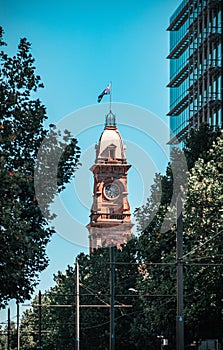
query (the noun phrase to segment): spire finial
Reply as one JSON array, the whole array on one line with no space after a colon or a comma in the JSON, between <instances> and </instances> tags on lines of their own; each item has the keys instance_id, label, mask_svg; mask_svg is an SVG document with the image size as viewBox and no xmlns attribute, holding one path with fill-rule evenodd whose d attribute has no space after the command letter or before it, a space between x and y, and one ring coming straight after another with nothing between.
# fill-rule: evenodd
<instances>
[{"instance_id":1,"label":"spire finial","mask_svg":"<svg viewBox=\"0 0 223 350\"><path fill-rule=\"evenodd\" d=\"M112 83L111 80L109 85L110 89L110 101L109 112L106 116L106 119L105 126L110 126L115 127L116 125L116 117L114 113L112 111Z\"/></svg>"},{"instance_id":2,"label":"spire finial","mask_svg":"<svg viewBox=\"0 0 223 350\"><path fill-rule=\"evenodd\" d=\"M105 127L110 126L111 126L115 127L116 125L116 117L114 113L112 111L111 109L107 115L106 114Z\"/></svg>"}]
</instances>

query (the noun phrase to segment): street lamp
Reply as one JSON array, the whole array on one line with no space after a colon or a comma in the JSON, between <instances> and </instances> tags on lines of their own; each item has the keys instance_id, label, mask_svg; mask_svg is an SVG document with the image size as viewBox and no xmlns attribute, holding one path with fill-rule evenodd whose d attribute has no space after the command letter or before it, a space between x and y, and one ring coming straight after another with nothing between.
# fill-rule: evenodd
<instances>
[{"instance_id":1,"label":"street lamp","mask_svg":"<svg viewBox=\"0 0 223 350\"><path fill-rule=\"evenodd\" d=\"M183 204L181 193L179 194L176 201L177 217L177 222L176 247L176 251L177 279L177 306L176 329L176 350L184 350L184 317L183 313L184 309L183 300L183 218L182 214Z\"/></svg>"},{"instance_id":2,"label":"street lamp","mask_svg":"<svg viewBox=\"0 0 223 350\"><path fill-rule=\"evenodd\" d=\"M163 335L159 335L161 336L157 336L157 338L161 339L161 350L165 349L164 348L164 346L168 346L168 339L165 339Z\"/></svg>"}]
</instances>

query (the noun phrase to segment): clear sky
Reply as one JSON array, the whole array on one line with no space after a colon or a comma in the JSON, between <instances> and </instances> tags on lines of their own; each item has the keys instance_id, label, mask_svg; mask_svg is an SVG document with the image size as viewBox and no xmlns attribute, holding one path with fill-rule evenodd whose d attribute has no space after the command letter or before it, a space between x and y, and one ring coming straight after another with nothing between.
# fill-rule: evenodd
<instances>
[{"instance_id":1,"label":"clear sky","mask_svg":"<svg viewBox=\"0 0 223 350\"><path fill-rule=\"evenodd\" d=\"M8 44L8 53L14 54L20 38L25 37L31 42L37 73L42 77L45 87L38 95L47 108L48 122L71 128L75 132L81 147L83 167L77 175L75 180L61 198L66 212L72 217L81 224L84 231L89 219L89 213L92 197L92 180L89 167L95 161L93 147L98 140L102 131L109 98L105 96L99 106L96 98L111 80L112 82L112 99L115 103L113 109L117 116L118 125L127 148L127 158L133 166L129 176L129 196L132 211L143 203L147 194L145 187L148 169L150 173L148 177L153 177L155 171L164 171L167 161L164 148L160 153L155 148L163 147L159 138L159 132L165 134L164 145L169 137L162 130L162 120L168 126L168 92L167 85L169 72L167 56L169 45L167 28L170 16L179 4L180 0L141 0L137 1L117 0L110 1L92 0L81 1L71 0L60 1L0 0L0 22L5 32L5 40ZM41 282L38 288L45 289L52 285L52 275L59 270L64 271L68 264L73 264L76 255L82 251L89 252L86 244L87 232L85 230L85 242L71 239L68 234L62 232L54 235L47 249L50 260L49 268L41 274ZM79 120L88 121L79 128ZM156 124L156 132L150 131ZM151 132L150 141L145 138ZM152 111L146 115L146 111ZM141 164L137 163L141 158Z\"/></svg>"}]
</instances>

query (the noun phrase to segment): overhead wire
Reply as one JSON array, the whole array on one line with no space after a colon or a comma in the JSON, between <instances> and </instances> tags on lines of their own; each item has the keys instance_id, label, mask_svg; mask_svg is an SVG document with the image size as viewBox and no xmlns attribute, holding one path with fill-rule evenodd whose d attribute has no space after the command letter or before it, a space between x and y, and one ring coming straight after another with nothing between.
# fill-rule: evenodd
<instances>
[{"instance_id":1,"label":"overhead wire","mask_svg":"<svg viewBox=\"0 0 223 350\"><path fill-rule=\"evenodd\" d=\"M223 232L223 230L219 231L221 232L218 232L213 236L207 240L205 242L194 248L189 252L183 255L182 258L184 258L189 255L194 253L194 251L195 253L197 249L199 249L208 243L216 237L221 233Z\"/></svg>"}]
</instances>

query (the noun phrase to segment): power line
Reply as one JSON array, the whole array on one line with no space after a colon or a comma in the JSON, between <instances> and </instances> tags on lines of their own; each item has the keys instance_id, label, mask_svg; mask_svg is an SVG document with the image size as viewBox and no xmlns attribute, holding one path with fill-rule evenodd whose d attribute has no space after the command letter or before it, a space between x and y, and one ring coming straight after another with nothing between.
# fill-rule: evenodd
<instances>
[{"instance_id":1,"label":"power line","mask_svg":"<svg viewBox=\"0 0 223 350\"><path fill-rule=\"evenodd\" d=\"M98 300L102 302L103 304L108 305L108 302L105 301L98 296L98 294L101 292L98 292L95 290L91 288L86 286L85 284L81 282L80 285L80 286L84 288L88 291L89 291L90 295L91 295L95 296Z\"/></svg>"},{"instance_id":2,"label":"power line","mask_svg":"<svg viewBox=\"0 0 223 350\"><path fill-rule=\"evenodd\" d=\"M199 249L203 246L205 245L216 237L221 233L223 232L223 230L219 231L221 232L218 232L213 236L209 239L207 240L203 243L196 247L186 254L181 257L183 258L189 255L194 253L197 249Z\"/></svg>"}]
</instances>

